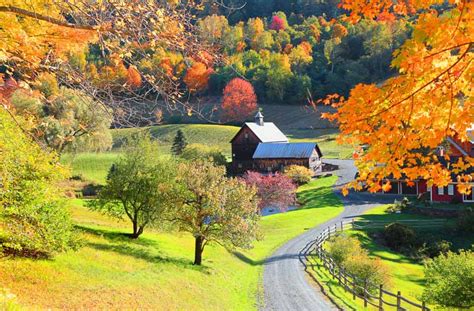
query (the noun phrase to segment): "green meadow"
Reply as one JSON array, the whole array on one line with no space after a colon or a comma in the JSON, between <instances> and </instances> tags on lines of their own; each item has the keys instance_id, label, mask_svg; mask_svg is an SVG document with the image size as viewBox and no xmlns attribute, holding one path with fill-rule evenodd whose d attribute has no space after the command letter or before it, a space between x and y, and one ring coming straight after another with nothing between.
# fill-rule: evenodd
<instances>
[{"instance_id":1,"label":"green meadow","mask_svg":"<svg viewBox=\"0 0 474 311\"><path fill-rule=\"evenodd\" d=\"M343 209L341 203L331 190L335 177L316 179L298 190L299 199L305 205L294 211L263 217L260 224L265 238L255 243L254 248L250 250L229 251L218 245L210 245L205 249L203 267L192 266L194 239L189 234L165 233L156 229L150 230L137 240L133 241L122 235L130 230L128 223L115 221L84 207L84 201L75 199L70 201L69 207L83 240L83 246L78 251L59 255L50 260L38 260L15 258L3 258L0 262L0 274L2 278L2 286L17 296L17 304L26 308L110 309L209 310L252 310L257 308L262 293L261 280L264 260L277 248L286 241L323 222L338 215Z\"/></svg>"}]
</instances>

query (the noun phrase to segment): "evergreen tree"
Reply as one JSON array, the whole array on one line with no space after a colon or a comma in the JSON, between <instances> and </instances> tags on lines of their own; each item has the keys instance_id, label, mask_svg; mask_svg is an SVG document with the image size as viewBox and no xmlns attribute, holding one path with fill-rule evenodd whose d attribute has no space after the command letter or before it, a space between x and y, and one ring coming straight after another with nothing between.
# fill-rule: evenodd
<instances>
[{"instance_id":1,"label":"evergreen tree","mask_svg":"<svg viewBox=\"0 0 474 311\"><path fill-rule=\"evenodd\" d=\"M171 149L172 154L178 156L182 154L187 145L187 142L183 132L181 131L183 130L178 130L173 142Z\"/></svg>"}]
</instances>

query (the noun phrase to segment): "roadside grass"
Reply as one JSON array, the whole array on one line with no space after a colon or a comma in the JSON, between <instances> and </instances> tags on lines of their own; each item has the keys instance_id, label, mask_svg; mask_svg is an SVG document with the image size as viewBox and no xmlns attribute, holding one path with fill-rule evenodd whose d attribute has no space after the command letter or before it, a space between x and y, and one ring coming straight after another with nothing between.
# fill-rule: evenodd
<instances>
[{"instance_id":1,"label":"roadside grass","mask_svg":"<svg viewBox=\"0 0 474 311\"><path fill-rule=\"evenodd\" d=\"M370 230L349 230L344 233L357 238L361 241L362 246L369 251L369 256L380 258L387 267L390 274L390 283L385 288L393 292L401 291L402 296L413 301L420 301L420 297L424 289L425 280L424 275L423 262L409 257L394 251L378 243L369 235ZM328 272L323 268L318 268L316 257L312 257L310 261L313 265L312 273L323 285L328 294L346 309L357 310L363 309L363 303L361 299L353 300L352 294L344 291L343 287L339 285L338 281L332 278ZM439 226L427 229L416 229L419 233L447 240L452 242L455 249L466 247L474 243L474 236L461 236L457 235L451 230L454 220L447 220L445 226ZM394 214L385 212L388 206L384 205L370 210L357 219L377 221L395 222L401 220L426 220L433 219L433 217L413 214ZM395 300L389 300L387 296L388 301L393 303ZM369 307L369 310L377 308Z\"/></svg>"},{"instance_id":2,"label":"roadside grass","mask_svg":"<svg viewBox=\"0 0 474 311\"><path fill-rule=\"evenodd\" d=\"M306 204L302 208L284 213L263 217L260 224L265 238L255 243L254 249L230 252L218 245L211 245L205 248L203 267L192 266L194 241L191 235L174 232L165 234L158 229L149 230L137 240L133 241L123 235L131 230L128 223L110 219L86 208L83 200L71 200L70 209L84 242L84 246L76 252L61 254L50 260L37 260L7 257L0 260L0 287L7 288L18 297L18 303L24 308L112 309L206 310L256 310L262 294L261 280L264 260L277 248L291 238L339 214L344 208L330 188L337 178L329 177L315 180L299 189L299 199Z\"/></svg>"}]
</instances>

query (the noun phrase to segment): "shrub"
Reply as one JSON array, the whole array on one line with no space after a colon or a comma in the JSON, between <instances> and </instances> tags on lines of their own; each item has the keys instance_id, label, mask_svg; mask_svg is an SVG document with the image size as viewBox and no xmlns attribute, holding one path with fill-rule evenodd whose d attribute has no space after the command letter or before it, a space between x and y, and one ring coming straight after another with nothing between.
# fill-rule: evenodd
<instances>
[{"instance_id":1,"label":"shrub","mask_svg":"<svg viewBox=\"0 0 474 311\"><path fill-rule=\"evenodd\" d=\"M444 254L448 253L451 249L452 243L444 240L440 240L442 241L436 241L428 243L424 243L421 249L418 250L419 255L421 255L421 257L426 257L433 258L442 254Z\"/></svg>"},{"instance_id":2,"label":"shrub","mask_svg":"<svg viewBox=\"0 0 474 311\"><path fill-rule=\"evenodd\" d=\"M312 170L307 168L303 166L293 165L287 167L284 171L284 175L287 176L292 179L294 183L301 185L310 182L313 175L314 174Z\"/></svg>"},{"instance_id":3,"label":"shrub","mask_svg":"<svg viewBox=\"0 0 474 311\"><path fill-rule=\"evenodd\" d=\"M28 256L41 257L50 256L57 252L77 248L77 239L68 213L60 201L60 190L57 183L67 177L64 169L59 163L56 155L43 150L19 129L16 122L22 122L19 116L15 122L5 111L0 109L0 162L2 166L0 173L0 224L1 231L0 248L6 253Z\"/></svg>"},{"instance_id":4,"label":"shrub","mask_svg":"<svg viewBox=\"0 0 474 311\"><path fill-rule=\"evenodd\" d=\"M192 161L205 160L209 160L216 165L226 165L227 161L225 156L219 149L200 144L191 144L185 148L181 155L182 158L186 160Z\"/></svg>"},{"instance_id":5,"label":"shrub","mask_svg":"<svg viewBox=\"0 0 474 311\"><path fill-rule=\"evenodd\" d=\"M42 257L49 257L58 252L75 249L81 244L74 230L74 225L63 205L57 202L31 205L26 205L18 209L8 209L3 216L6 221L4 228L7 235L2 239L1 244L4 252L8 254L13 254L37 258Z\"/></svg>"},{"instance_id":6,"label":"shrub","mask_svg":"<svg viewBox=\"0 0 474 311\"><path fill-rule=\"evenodd\" d=\"M399 251L403 249L408 249L412 248L415 244L416 240L416 234L414 230L405 225L398 223L392 223L384 227L383 235L386 245L391 248L395 250Z\"/></svg>"},{"instance_id":7,"label":"shrub","mask_svg":"<svg viewBox=\"0 0 474 311\"><path fill-rule=\"evenodd\" d=\"M98 185L94 183L90 183L88 184L87 184L82 188L81 193L83 197L87 197L96 196L102 187L101 185Z\"/></svg>"},{"instance_id":8,"label":"shrub","mask_svg":"<svg viewBox=\"0 0 474 311\"><path fill-rule=\"evenodd\" d=\"M354 276L354 280L358 287L360 291L358 292L363 293L362 289L363 289L366 284L369 292L375 292L378 288L380 284L386 285L389 280L389 275L387 267L383 263L380 259L374 259L369 257L365 251L362 251L358 254L350 257L344 262L344 266L345 270Z\"/></svg>"},{"instance_id":9,"label":"shrub","mask_svg":"<svg viewBox=\"0 0 474 311\"><path fill-rule=\"evenodd\" d=\"M354 276L354 281L358 286L359 293L363 293L362 289L367 281L367 289L372 292L376 290L380 284L386 284L388 281L388 270L379 259L373 259L369 257L366 250L362 248L358 239L341 234L327 241L327 251L330 256L337 264L345 269L345 271Z\"/></svg>"},{"instance_id":10,"label":"shrub","mask_svg":"<svg viewBox=\"0 0 474 311\"><path fill-rule=\"evenodd\" d=\"M425 301L450 308L469 308L474 306L474 253L471 251L461 251L458 254L451 252L439 256L434 259L427 261L425 265L425 270L426 286L422 296Z\"/></svg>"},{"instance_id":11,"label":"shrub","mask_svg":"<svg viewBox=\"0 0 474 311\"><path fill-rule=\"evenodd\" d=\"M469 233L470 233L474 232L474 212L472 209L468 208L466 210L461 213L457 220L457 229L462 232Z\"/></svg>"},{"instance_id":12,"label":"shrub","mask_svg":"<svg viewBox=\"0 0 474 311\"><path fill-rule=\"evenodd\" d=\"M334 260L338 265L342 265L349 257L358 255L362 250L359 240L355 238L346 236L342 234L328 240L327 247L327 252Z\"/></svg>"}]
</instances>

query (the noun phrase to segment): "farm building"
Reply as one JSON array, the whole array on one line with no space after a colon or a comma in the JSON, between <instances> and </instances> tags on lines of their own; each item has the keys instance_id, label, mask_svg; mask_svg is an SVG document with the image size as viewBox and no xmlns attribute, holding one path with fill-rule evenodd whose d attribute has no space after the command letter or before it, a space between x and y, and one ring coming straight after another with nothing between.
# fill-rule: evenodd
<instances>
[{"instance_id":1,"label":"farm building","mask_svg":"<svg viewBox=\"0 0 474 311\"><path fill-rule=\"evenodd\" d=\"M241 174L249 170L267 173L271 173L283 170L286 166L293 165L297 165L304 166L311 169L315 172L321 169L321 161L322 153L316 143L290 143L288 139L274 123L268 122L264 122L264 118L260 111L255 115L255 122L249 122L245 123L231 141L232 147L232 170L234 174Z\"/></svg>"},{"instance_id":2,"label":"farm building","mask_svg":"<svg viewBox=\"0 0 474 311\"><path fill-rule=\"evenodd\" d=\"M474 198L472 189L470 194L462 194L456 189L457 182L455 174L453 174L451 183L444 187L439 187L435 186L431 187L428 186L426 180L416 180L413 185L409 186L405 180L389 180L391 184L391 190L385 193L392 194L417 195L426 193L429 197L429 200L433 202L455 202L474 203ZM462 142L456 137L448 137L446 140L446 145L438 148L438 151L440 158L446 154L449 155L449 161L442 160L442 163L447 167L449 167L456 163L460 157L474 157L474 128L471 128L468 132L469 140ZM474 170L472 168L470 171L464 172L466 174L474 174ZM474 191L474 182L473 184L473 189Z\"/></svg>"}]
</instances>

